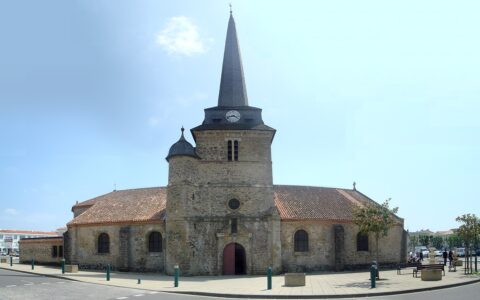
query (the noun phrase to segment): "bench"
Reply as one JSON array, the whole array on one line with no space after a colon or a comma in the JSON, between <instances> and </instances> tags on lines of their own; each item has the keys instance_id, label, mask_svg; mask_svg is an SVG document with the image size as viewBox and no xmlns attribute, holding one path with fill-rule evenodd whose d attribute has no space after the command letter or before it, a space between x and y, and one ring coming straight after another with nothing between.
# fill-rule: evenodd
<instances>
[{"instance_id":1,"label":"bench","mask_svg":"<svg viewBox=\"0 0 480 300\"><path fill-rule=\"evenodd\" d=\"M401 275L401 270L402 268L417 267L417 266L422 263L413 262L409 263L401 263L397 265L397 275Z\"/></svg>"},{"instance_id":2,"label":"bench","mask_svg":"<svg viewBox=\"0 0 480 300\"><path fill-rule=\"evenodd\" d=\"M414 277L418 277L418 271L420 271L423 269L441 270L443 273L443 277L445 274L444 264L426 264L424 265L418 265L416 269L413 270L412 276Z\"/></svg>"}]
</instances>

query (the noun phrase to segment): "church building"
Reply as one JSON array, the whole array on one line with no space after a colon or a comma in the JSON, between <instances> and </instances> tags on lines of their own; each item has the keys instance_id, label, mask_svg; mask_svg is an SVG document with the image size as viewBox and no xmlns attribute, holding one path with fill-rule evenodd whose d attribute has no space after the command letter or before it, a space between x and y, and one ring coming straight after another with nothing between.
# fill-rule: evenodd
<instances>
[{"instance_id":1,"label":"church building","mask_svg":"<svg viewBox=\"0 0 480 300\"><path fill-rule=\"evenodd\" d=\"M187 141L183 127L179 140L172 145L166 157L168 168L168 186L114 191L72 206L74 217L67 225L69 230L65 235L65 255L68 262L84 268L102 268L108 263L116 270L148 271L173 273L175 264L179 266L182 275L198 275L265 274L269 266L276 273L298 271L344 270L360 268L370 265L375 256L373 237L361 234L353 221L353 208L375 202L356 189L330 188L307 186L273 185L271 149L277 131L264 123L261 109L250 105L248 98L234 18L230 13L228 25L218 101L217 105L206 109L203 123L190 130L195 145ZM381 263L398 263L406 259L406 235L401 218L394 216L395 222L387 237L381 238L379 253Z\"/></svg>"}]
</instances>

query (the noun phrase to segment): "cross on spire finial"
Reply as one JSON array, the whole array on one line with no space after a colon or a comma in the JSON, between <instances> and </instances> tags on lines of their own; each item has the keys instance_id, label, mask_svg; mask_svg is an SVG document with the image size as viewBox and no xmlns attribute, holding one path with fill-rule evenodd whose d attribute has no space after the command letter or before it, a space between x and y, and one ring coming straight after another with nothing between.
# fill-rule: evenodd
<instances>
[{"instance_id":1,"label":"cross on spire finial","mask_svg":"<svg viewBox=\"0 0 480 300\"><path fill-rule=\"evenodd\" d=\"M230 11L230 15L232 15L232 5L233 4L229 3Z\"/></svg>"}]
</instances>

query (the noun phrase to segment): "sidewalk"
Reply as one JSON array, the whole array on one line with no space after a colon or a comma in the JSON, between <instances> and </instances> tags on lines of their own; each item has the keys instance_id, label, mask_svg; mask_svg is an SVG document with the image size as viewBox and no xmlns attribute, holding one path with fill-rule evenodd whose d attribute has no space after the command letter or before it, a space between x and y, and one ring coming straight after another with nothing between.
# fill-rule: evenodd
<instances>
[{"instance_id":1,"label":"sidewalk","mask_svg":"<svg viewBox=\"0 0 480 300\"><path fill-rule=\"evenodd\" d=\"M353 297L394 294L450 287L469 283L480 282L480 275L463 275L463 268L457 268L457 272L446 272L441 281L423 281L419 278L412 277L412 269L402 269L402 275L397 275L397 270L381 271L380 275L382 279L378 281L376 289L370 289L369 272L352 272L307 274L305 287L283 287L284 279L282 275L272 276L272 290L267 290L267 276L208 276L180 277L179 288L173 288L173 277L159 274L147 273L111 272L111 281L106 281L105 272L91 271L80 271L76 273L66 273L62 275L59 267L41 266L35 266L35 270L31 271L31 265L14 264L11 268L9 264L0 263L0 268L44 275L90 283L100 284L157 291L229 297L274 298L299 298ZM139 277L142 284L136 284Z\"/></svg>"}]
</instances>

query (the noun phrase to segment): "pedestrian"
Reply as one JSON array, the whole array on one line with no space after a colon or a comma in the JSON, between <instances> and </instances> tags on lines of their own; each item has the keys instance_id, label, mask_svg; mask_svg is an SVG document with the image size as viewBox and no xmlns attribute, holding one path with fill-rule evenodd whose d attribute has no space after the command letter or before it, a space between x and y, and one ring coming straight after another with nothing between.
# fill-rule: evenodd
<instances>
[{"instance_id":1,"label":"pedestrian","mask_svg":"<svg viewBox=\"0 0 480 300\"><path fill-rule=\"evenodd\" d=\"M444 267L446 265L448 254L445 248L444 251L442 255L443 255L444 263Z\"/></svg>"},{"instance_id":2,"label":"pedestrian","mask_svg":"<svg viewBox=\"0 0 480 300\"><path fill-rule=\"evenodd\" d=\"M451 249L448 254L448 257L450 266L452 266L453 257L453 253Z\"/></svg>"},{"instance_id":3,"label":"pedestrian","mask_svg":"<svg viewBox=\"0 0 480 300\"><path fill-rule=\"evenodd\" d=\"M420 261L424 262L423 261L423 251L420 251L419 255L420 253Z\"/></svg>"}]
</instances>

